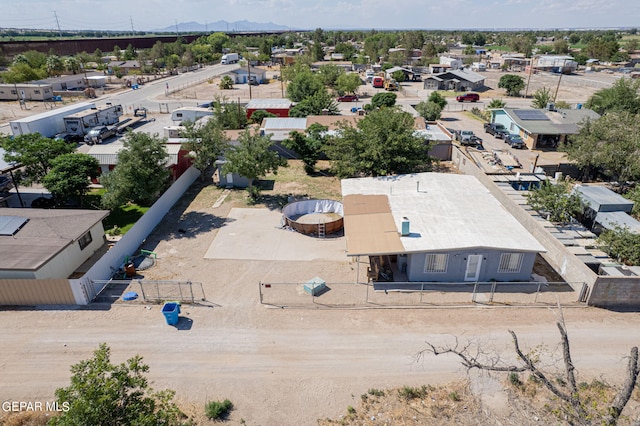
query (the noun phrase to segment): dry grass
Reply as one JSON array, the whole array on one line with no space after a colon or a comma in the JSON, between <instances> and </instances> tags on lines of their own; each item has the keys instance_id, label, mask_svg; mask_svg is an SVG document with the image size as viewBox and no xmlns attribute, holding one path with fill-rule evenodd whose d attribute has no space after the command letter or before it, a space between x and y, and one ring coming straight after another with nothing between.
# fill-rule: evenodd
<instances>
[{"instance_id":1,"label":"dry grass","mask_svg":"<svg viewBox=\"0 0 640 426\"><path fill-rule=\"evenodd\" d=\"M0 416L0 425L5 426L46 426L48 422L54 414L43 412L26 411L24 412L12 413Z\"/></svg>"}]
</instances>

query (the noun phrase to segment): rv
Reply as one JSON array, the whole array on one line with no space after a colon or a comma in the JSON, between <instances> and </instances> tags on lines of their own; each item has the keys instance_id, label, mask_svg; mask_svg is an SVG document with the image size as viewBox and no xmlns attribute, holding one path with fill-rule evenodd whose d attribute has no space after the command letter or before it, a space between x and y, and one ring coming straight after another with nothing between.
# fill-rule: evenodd
<instances>
[{"instance_id":1,"label":"rv","mask_svg":"<svg viewBox=\"0 0 640 426\"><path fill-rule=\"evenodd\" d=\"M213 110L208 108L194 107L185 107L176 109L172 113L172 121L189 121L194 122L200 118L205 116L209 116L213 115Z\"/></svg>"},{"instance_id":2,"label":"rv","mask_svg":"<svg viewBox=\"0 0 640 426\"><path fill-rule=\"evenodd\" d=\"M65 116L64 121L66 133L78 137L84 137L93 127L100 126L107 126L119 123L119 118L123 113L123 109L121 105L108 105L98 108L93 108Z\"/></svg>"}]
</instances>

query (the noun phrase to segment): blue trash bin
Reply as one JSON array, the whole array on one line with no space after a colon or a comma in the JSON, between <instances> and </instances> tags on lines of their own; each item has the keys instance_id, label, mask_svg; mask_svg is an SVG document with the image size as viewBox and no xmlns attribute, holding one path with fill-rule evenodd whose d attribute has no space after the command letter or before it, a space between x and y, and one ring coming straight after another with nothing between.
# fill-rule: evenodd
<instances>
[{"instance_id":1,"label":"blue trash bin","mask_svg":"<svg viewBox=\"0 0 640 426\"><path fill-rule=\"evenodd\" d=\"M177 325L179 320L180 306L178 302L166 302L162 308L162 312L165 317L167 325Z\"/></svg>"}]
</instances>

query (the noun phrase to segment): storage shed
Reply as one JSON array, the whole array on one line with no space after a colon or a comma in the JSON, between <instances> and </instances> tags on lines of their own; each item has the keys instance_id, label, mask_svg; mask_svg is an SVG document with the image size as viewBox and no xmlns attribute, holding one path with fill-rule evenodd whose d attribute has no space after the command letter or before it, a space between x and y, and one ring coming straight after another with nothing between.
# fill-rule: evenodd
<instances>
[{"instance_id":1,"label":"storage shed","mask_svg":"<svg viewBox=\"0 0 640 426\"><path fill-rule=\"evenodd\" d=\"M283 98L275 98L273 99L251 99L247 105L246 104L247 118L250 119L253 113L258 110L264 110L273 114L279 117L289 117L289 112L293 104L289 99Z\"/></svg>"}]
</instances>

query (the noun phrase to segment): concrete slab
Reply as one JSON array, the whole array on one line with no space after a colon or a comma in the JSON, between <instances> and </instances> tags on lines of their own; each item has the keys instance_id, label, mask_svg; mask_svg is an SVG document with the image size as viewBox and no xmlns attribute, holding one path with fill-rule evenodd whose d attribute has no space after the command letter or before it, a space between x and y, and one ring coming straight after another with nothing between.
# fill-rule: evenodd
<instances>
[{"instance_id":1,"label":"concrete slab","mask_svg":"<svg viewBox=\"0 0 640 426\"><path fill-rule=\"evenodd\" d=\"M281 212L265 209L235 208L230 211L224 226L220 228L215 238L204 257L208 259L227 259L293 261L311 261L318 260L349 261L346 255L346 244L344 236L321 239L303 235L293 231L280 228L282 216Z\"/></svg>"}]
</instances>

